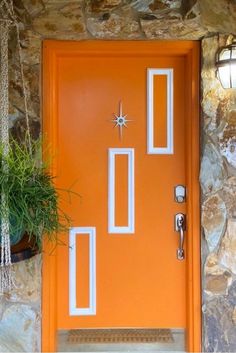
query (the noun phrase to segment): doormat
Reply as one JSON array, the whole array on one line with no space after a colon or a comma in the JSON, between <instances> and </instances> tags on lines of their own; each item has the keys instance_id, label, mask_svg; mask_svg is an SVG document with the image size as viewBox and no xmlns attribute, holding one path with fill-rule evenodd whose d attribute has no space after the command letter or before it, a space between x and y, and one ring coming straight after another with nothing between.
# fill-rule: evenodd
<instances>
[{"instance_id":1,"label":"doormat","mask_svg":"<svg viewBox=\"0 0 236 353\"><path fill-rule=\"evenodd\" d=\"M67 343L79 343L83 344L88 343L141 343L153 343L157 342L166 343L173 343L174 341L172 334L170 329L78 329L74 330L71 330L68 332Z\"/></svg>"}]
</instances>

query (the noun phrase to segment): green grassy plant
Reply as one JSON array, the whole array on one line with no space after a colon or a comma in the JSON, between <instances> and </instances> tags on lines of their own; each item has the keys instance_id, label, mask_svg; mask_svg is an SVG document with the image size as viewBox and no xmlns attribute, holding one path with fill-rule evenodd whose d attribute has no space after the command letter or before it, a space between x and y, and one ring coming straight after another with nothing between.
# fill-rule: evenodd
<instances>
[{"instance_id":1,"label":"green grassy plant","mask_svg":"<svg viewBox=\"0 0 236 353\"><path fill-rule=\"evenodd\" d=\"M16 237L21 233L26 232L30 239L33 238L38 247L41 248L44 235L51 241L58 241L58 233L67 230L70 225L70 218L59 208L59 194L54 182L54 177L48 171L46 164L41 161L41 143L36 141L33 145L33 158L26 144L20 144L15 141L11 141L9 152L5 157L3 151L3 146L0 145L0 182L1 192L6 196L9 213L11 242L14 242ZM0 206L0 218L2 219L5 210Z\"/></svg>"}]
</instances>

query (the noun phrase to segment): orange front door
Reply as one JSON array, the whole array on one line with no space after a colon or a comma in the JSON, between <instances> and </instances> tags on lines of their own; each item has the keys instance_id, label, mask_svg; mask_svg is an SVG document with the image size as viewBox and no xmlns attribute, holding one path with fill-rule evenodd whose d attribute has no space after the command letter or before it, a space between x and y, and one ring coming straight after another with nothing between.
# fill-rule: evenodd
<instances>
[{"instance_id":1,"label":"orange front door","mask_svg":"<svg viewBox=\"0 0 236 353\"><path fill-rule=\"evenodd\" d=\"M182 203L175 202L174 186L188 184L187 166L188 160L187 142L188 110L189 84L187 56L180 53L171 54L160 49L160 45L130 42L122 43L105 42L101 43L76 43L72 49L67 42L67 51L58 54L54 92L55 118L57 180L58 186L67 187L74 183L73 189L82 197L72 197L72 203L63 207L73 220L73 226L68 234L60 235L66 245L56 247L56 329L137 327L142 328L186 328L187 323L186 300L186 260L188 256L185 239L184 245L185 259L177 259L176 252L179 245L179 233L174 230L174 218L177 213L187 214L188 198ZM185 237L192 237L191 233L187 231Z\"/></svg>"}]
</instances>

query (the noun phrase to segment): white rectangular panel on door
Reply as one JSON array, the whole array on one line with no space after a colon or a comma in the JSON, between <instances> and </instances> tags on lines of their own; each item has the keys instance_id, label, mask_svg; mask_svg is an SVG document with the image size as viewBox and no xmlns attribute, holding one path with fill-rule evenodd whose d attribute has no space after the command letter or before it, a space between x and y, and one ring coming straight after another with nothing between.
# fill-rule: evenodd
<instances>
[{"instance_id":1,"label":"white rectangular panel on door","mask_svg":"<svg viewBox=\"0 0 236 353\"><path fill-rule=\"evenodd\" d=\"M96 227L74 227L70 229L69 236L69 312L71 316L75 316L96 315ZM76 301L76 285L77 281L76 266L76 236L86 235L89 236L89 307L85 308L78 308Z\"/></svg>"},{"instance_id":2,"label":"white rectangular panel on door","mask_svg":"<svg viewBox=\"0 0 236 353\"><path fill-rule=\"evenodd\" d=\"M173 124L173 69L169 68L161 69L151 68L147 70L147 154L174 154L174 147ZM167 142L165 147L161 147L155 146L154 139L154 120L159 118L154 116L154 76L166 76L167 80L167 94L166 109L167 107L166 120L167 118L166 124L167 132L166 130L167 138Z\"/></svg>"},{"instance_id":3,"label":"white rectangular panel on door","mask_svg":"<svg viewBox=\"0 0 236 353\"><path fill-rule=\"evenodd\" d=\"M135 204L134 185L134 148L109 148L108 153L108 233L123 233L121 234L129 233L134 233L135 226L134 221L135 223L135 209L134 202ZM115 157L117 155L128 155L128 176L127 174L128 182L128 224L123 226L116 226L115 213L116 215L115 202L115 197L116 199L115 190L115 173L116 175L115 166L116 168Z\"/></svg>"}]
</instances>

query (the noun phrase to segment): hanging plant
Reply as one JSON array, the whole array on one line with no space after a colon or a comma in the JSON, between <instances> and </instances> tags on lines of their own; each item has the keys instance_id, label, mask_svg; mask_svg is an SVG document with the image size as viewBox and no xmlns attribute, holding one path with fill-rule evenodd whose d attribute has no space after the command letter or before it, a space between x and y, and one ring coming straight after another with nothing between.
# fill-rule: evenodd
<instances>
[{"instance_id":1,"label":"hanging plant","mask_svg":"<svg viewBox=\"0 0 236 353\"><path fill-rule=\"evenodd\" d=\"M12 260L11 248L24 236L28 244L40 250L45 237L51 241L58 243L58 233L67 230L70 224L70 218L60 209L59 200L59 193L54 184L54 177L48 173L47 167L41 159L41 142L32 142L30 131L28 107L28 98L24 76L24 72L20 42L19 27L12 0L0 0L0 107L0 294L12 289L14 285L11 268ZM19 143L9 138L9 120L8 116L9 112L8 65L8 46L9 32L10 28L15 29L17 47L18 51L20 72L22 88L22 98L24 106L24 112L26 123L25 139L24 143Z\"/></svg>"},{"instance_id":2,"label":"hanging plant","mask_svg":"<svg viewBox=\"0 0 236 353\"><path fill-rule=\"evenodd\" d=\"M33 157L27 145L11 140L7 154L4 153L4 146L0 144L0 159L2 162L0 168L0 181L1 189L4 193L6 198L6 204L8 209L10 241L11 245L18 243L26 232L30 241L40 249L41 249L44 236L51 241L58 242L57 234L62 231L68 230L70 223L70 218L59 208L59 194L54 184L54 178L48 171L46 164L41 159L41 145L40 141L34 142L32 144ZM6 210L2 206L0 209L0 218L3 219ZM69 189L67 192L72 193Z\"/></svg>"}]
</instances>

